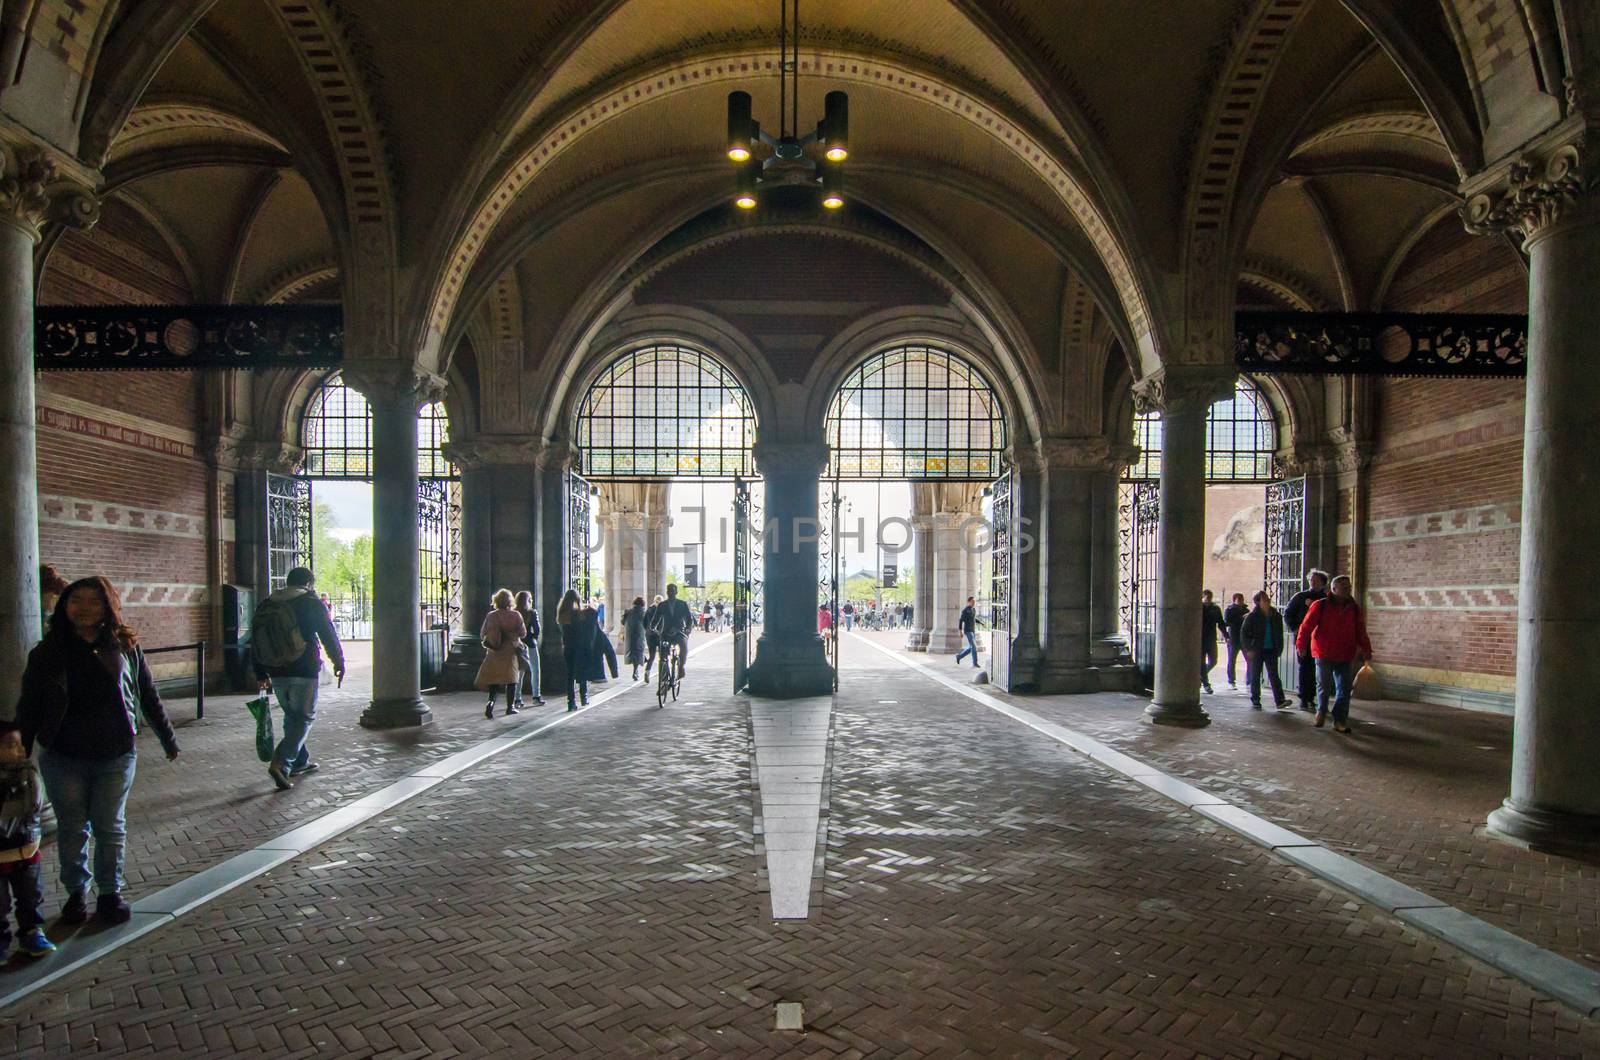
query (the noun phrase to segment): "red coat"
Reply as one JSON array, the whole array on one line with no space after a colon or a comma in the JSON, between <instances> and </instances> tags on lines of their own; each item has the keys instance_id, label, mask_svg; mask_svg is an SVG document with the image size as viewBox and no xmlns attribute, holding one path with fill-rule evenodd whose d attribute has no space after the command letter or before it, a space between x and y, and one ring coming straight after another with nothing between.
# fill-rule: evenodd
<instances>
[{"instance_id":1,"label":"red coat","mask_svg":"<svg viewBox=\"0 0 1600 1060\"><path fill-rule=\"evenodd\" d=\"M1296 641L1297 650L1302 654L1309 649L1314 658L1345 663L1354 659L1358 651L1370 658L1373 652L1365 627L1362 608L1353 601L1341 605L1336 598L1330 596L1312 604L1298 630Z\"/></svg>"}]
</instances>

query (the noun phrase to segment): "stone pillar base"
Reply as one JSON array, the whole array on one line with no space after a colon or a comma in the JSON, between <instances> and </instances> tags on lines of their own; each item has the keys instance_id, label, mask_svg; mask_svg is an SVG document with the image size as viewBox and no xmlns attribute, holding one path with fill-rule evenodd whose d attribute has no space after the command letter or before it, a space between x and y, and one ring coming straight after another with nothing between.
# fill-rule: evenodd
<instances>
[{"instance_id":1,"label":"stone pillar base","mask_svg":"<svg viewBox=\"0 0 1600 1060\"><path fill-rule=\"evenodd\" d=\"M1142 691L1141 674L1131 665L1064 667L1052 667L1047 664L1037 666L1031 687L1019 687L1014 684L1014 690L1040 694L1077 694L1111 692L1137 693Z\"/></svg>"},{"instance_id":2,"label":"stone pillar base","mask_svg":"<svg viewBox=\"0 0 1600 1060\"><path fill-rule=\"evenodd\" d=\"M420 699L410 698L373 701L363 713L360 719L360 726L371 729L390 729L419 727L431 724L433 719L431 711Z\"/></svg>"},{"instance_id":3,"label":"stone pillar base","mask_svg":"<svg viewBox=\"0 0 1600 1060\"><path fill-rule=\"evenodd\" d=\"M1564 855L1591 857L1600 852L1600 816L1587 815L1519 807L1509 798L1486 818L1488 835L1528 850Z\"/></svg>"},{"instance_id":4,"label":"stone pillar base","mask_svg":"<svg viewBox=\"0 0 1600 1060\"><path fill-rule=\"evenodd\" d=\"M1201 728L1209 725L1211 721L1209 714L1198 703L1188 704L1164 704L1153 702L1144 711L1153 724L1187 728Z\"/></svg>"},{"instance_id":5,"label":"stone pillar base","mask_svg":"<svg viewBox=\"0 0 1600 1060\"><path fill-rule=\"evenodd\" d=\"M906 650L914 652L926 652L928 643L928 632L924 630L914 630L908 632L906 643Z\"/></svg>"},{"instance_id":6,"label":"stone pillar base","mask_svg":"<svg viewBox=\"0 0 1600 1060\"><path fill-rule=\"evenodd\" d=\"M469 691L475 688L476 675L485 655L481 640L477 637L463 635L452 638L448 655L441 672L438 685L439 691Z\"/></svg>"},{"instance_id":7,"label":"stone pillar base","mask_svg":"<svg viewBox=\"0 0 1600 1060\"><path fill-rule=\"evenodd\" d=\"M923 650L931 654L947 653L953 655L967 646L964 638L959 631L943 630L935 630L928 633Z\"/></svg>"},{"instance_id":8,"label":"stone pillar base","mask_svg":"<svg viewBox=\"0 0 1600 1060\"><path fill-rule=\"evenodd\" d=\"M755 658L750 668L748 688L751 695L768 698L784 699L831 695L833 691L833 674L820 639L815 637L793 644L783 644L762 636L757 642Z\"/></svg>"}]
</instances>

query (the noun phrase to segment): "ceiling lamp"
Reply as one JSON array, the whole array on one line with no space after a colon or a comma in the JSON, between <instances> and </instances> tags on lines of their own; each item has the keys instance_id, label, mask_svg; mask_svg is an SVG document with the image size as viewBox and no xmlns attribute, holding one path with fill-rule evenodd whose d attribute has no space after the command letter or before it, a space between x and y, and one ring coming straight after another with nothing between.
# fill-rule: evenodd
<instances>
[{"instance_id":1,"label":"ceiling lamp","mask_svg":"<svg viewBox=\"0 0 1600 1060\"><path fill-rule=\"evenodd\" d=\"M727 157L738 167L734 202L741 210L755 209L758 189L776 186L821 186L823 207L832 210L844 206L842 163L849 157L848 94L838 90L825 94L824 116L813 131L799 135L798 46L798 0L779 0L781 16L780 71L780 129L777 137L765 131L753 117L750 93L735 90L728 95ZM754 151L763 145L772 149L770 156L757 160ZM820 146L820 159L809 156L807 148Z\"/></svg>"}]
</instances>

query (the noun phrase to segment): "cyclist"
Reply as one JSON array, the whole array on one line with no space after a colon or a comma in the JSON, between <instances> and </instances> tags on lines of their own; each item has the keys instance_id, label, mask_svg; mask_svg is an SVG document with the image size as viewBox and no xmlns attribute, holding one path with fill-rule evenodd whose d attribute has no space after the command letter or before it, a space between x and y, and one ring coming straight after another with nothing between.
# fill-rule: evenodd
<instances>
[{"instance_id":1,"label":"cyclist","mask_svg":"<svg viewBox=\"0 0 1600 1060\"><path fill-rule=\"evenodd\" d=\"M694 617L687 604L678 597L678 586L670 583L667 587L667 597L655 608L654 629L659 639L663 671L673 646L678 647L677 662L677 676L681 678L686 672L687 637L694 624Z\"/></svg>"}]
</instances>

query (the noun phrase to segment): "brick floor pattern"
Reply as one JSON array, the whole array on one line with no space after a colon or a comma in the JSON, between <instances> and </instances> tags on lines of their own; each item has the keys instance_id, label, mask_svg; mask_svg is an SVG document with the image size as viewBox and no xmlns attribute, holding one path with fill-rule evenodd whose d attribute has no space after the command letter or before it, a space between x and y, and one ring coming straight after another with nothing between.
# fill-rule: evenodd
<instances>
[{"instance_id":1,"label":"brick floor pattern","mask_svg":"<svg viewBox=\"0 0 1600 1060\"><path fill-rule=\"evenodd\" d=\"M705 704L659 710L639 692L512 751L0 1013L0 1054L345 1056L561 1055L916 1056L1574 1056L1600 1053L1600 1029L1514 982L1322 885L1291 866L1015 724L945 693L908 670L852 668L835 719L826 877L809 922L776 925L763 916L750 806L747 710L726 688L726 670L708 662L691 675ZM805 1036L771 1031L776 1001L805 1003Z\"/></svg>"}]
</instances>

